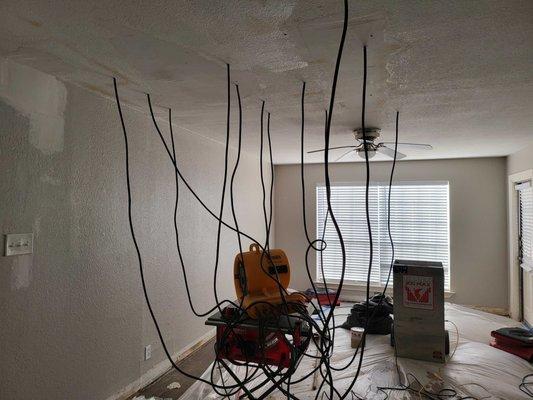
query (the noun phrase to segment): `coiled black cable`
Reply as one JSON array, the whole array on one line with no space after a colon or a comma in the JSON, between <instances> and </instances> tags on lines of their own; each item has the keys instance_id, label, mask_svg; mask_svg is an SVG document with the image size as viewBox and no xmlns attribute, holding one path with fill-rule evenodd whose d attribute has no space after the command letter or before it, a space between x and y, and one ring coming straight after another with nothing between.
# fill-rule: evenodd
<instances>
[{"instance_id":1,"label":"coiled black cable","mask_svg":"<svg viewBox=\"0 0 533 400\"><path fill-rule=\"evenodd\" d=\"M519 386L519 389L524 393L530 397L533 398L533 391L532 386L533 388L533 380L529 379L533 377L533 373L524 376Z\"/></svg>"},{"instance_id":2,"label":"coiled black cable","mask_svg":"<svg viewBox=\"0 0 533 400\"><path fill-rule=\"evenodd\" d=\"M159 325L148 296L144 274L142 259L133 224L132 213L132 203L129 160L129 148L128 137L119 97L116 79L113 78L115 96L123 133L125 149L125 161L126 179L128 206L128 220L131 234L137 256L143 292L150 315L156 329L159 338L166 356L175 370L192 379L198 380L208 384L212 383L201 378L188 373L179 367L174 361L166 345Z\"/></svg>"},{"instance_id":3,"label":"coiled black cable","mask_svg":"<svg viewBox=\"0 0 533 400\"><path fill-rule=\"evenodd\" d=\"M298 317L311 325L322 334L324 340L318 346L320 364L317 369L323 378L321 389L326 383L329 387L330 398L335 394L343 398L349 393L341 394L333 385L332 367L329 362L333 346L333 341L331 335L334 334L334 329L329 328L329 323L334 317L334 309L342 288L342 283L344 278L346 262L346 256L342 234L335 218L331 205L331 192L329 174L329 161L328 156L330 131L337 81L347 28L348 7L347 0L344 0L344 22L334 74L329 109L329 113L326 114L325 136L326 149L324 159L324 165L328 202L328 211L327 216L331 219L340 241L343 254L343 261L342 278L338 291L327 316L322 316L324 324L322 328L318 327L315 321L307 315L303 309L297 313ZM184 178L177 165L173 135L171 131L172 147L171 153L155 120L149 96L148 100L153 121L160 138L175 169L176 176L183 181L186 187L200 203L218 222L217 247L217 257L215 271L218 264L218 248L220 244L220 233L222 224L237 233L239 240L239 249L242 254L242 246L239 239L241 235L257 243L252 237L240 231L235 215L232 195L232 210L234 218L235 228L223 221L224 193L226 186L228 157L230 105L229 82L229 66L227 66L228 72L228 118L226 138L225 169L223 191L219 216L215 215L203 202ZM236 383L232 385L217 385L199 378L202 382L211 384L215 390L221 389L225 392L220 394L226 398L230 393L226 390L243 390L248 398L254 398L253 392L263 386L264 382L249 390L245 385L250 382L257 370L249 376L247 371L245 380L240 380L223 360L217 360L217 368L224 367ZM266 366L260 367L268 379L273 385L267 392L271 391L277 388L289 398L297 398L290 394L290 383L285 390L282 386L285 382L295 383L290 377L296 366L296 360L291 360L291 365L287 372L282 374L280 370L273 370ZM268 136L271 167L270 202L270 214L267 219L266 206L266 189L262 180L263 194L263 209L265 217L265 226L266 234L265 245L262 249L266 251L268 257L269 237L272 220L272 198L274 174L272 164L272 151L270 135L270 114L268 114L267 136ZM154 313L149 305L150 312L166 354L175 368L182 373L171 359L158 326ZM122 115L115 81L115 89L118 106L126 142L126 151L128 154L127 143L127 134ZM131 220L131 198L129 184L129 168L127 164L128 176L128 182L130 229L134 238L133 224ZM140 253L134 239L138 255L144 292L147 302L149 303L148 295L144 283ZM238 162L239 154L233 171L230 186L231 193ZM318 249L312 245L321 242L316 240L311 243L310 249ZM217 298L215 308L220 308L222 303ZM214 290L216 293L216 272L214 273ZM281 296L285 304L289 305L285 298L283 291ZM241 307L231 302L227 302L245 312ZM322 240L321 249L325 248L326 243ZM280 285L278 277L271 277ZM230 323L228 331L236 325ZM240 97L238 93L240 113L241 113ZM241 118L239 124L239 132L241 132ZM264 180L263 171L261 171L261 179ZM306 228L306 236L309 240L309 236ZM312 356L304 354L305 358ZM174 211L176 216L177 204ZM182 262L183 271L186 272ZM362 349L360 363L362 362ZM240 136L239 138L239 150L240 148ZM192 306L192 300L188 299ZM291 304L291 306L297 307L297 305ZM263 327L259 330L263 333ZM324 365L325 371L321 370ZM302 120L304 115L302 109ZM262 394L259 398L263 398Z\"/></svg>"}]
</instances>

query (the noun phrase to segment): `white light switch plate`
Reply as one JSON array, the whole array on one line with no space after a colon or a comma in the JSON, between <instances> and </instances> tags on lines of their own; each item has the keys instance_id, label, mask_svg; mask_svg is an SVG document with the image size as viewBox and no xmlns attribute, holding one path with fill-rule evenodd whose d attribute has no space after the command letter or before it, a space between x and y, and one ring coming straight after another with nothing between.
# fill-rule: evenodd
<instances>
[{"instance_id":1,"label":"white light switch plate","mask_svg":"<svg viewBox=\"0 0 533 400\"><path fill-rule=\"evenodd\" d=\"M33 254L33 233L26 233L24 234L9 234L5 235L4 256L10 256L26 254Z\"/></svg>"}]
</instances>

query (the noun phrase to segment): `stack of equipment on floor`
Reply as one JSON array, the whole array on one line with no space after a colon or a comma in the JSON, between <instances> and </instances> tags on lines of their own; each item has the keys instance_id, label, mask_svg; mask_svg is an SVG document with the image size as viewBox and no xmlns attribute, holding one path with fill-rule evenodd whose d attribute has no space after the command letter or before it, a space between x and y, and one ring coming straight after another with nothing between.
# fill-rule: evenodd
<instances>
[{"instance_id":1,"label":"stack of equipment on floor","mask_svg":"<svg viewBox=\"0 0 533 400\"><path fill-rule=\"evenodd\" d=\"M252 244L249 251L236 256L234 266L234 281L239 307L229 306L209 317L205 325L217 326L216 345L217 360L224 359L236 364L249 363L260 365L272 365L284 368L296 368L312 337L312 330L308 322L291 314L297 311L301 314L308 315L307 304L307 297L300 293L287 293L290 277L290 267L286 254L277 248L263 252L257 244Z\"/></svg>"},{"instance_id":2,"label":"stack of equipment on floor","mask_svg":"<svg viewBox=\"0 0 533 400\"><path fill-rule=\"evenodd\" d=\"M258 365L266 364L286 368L291 367L295 368L309 344L312 334L309 324L294 316L288 315L280 315L277 319L271 318L264 320L251 319L234 307L226 307L222 313L218 312L207 318L206 325L217 326L216 339L217 359L224 359L236 364L243 363L250 363Z\"/></svg>"},{"instance_id":3,"label":"stack of equipment on floor","mask_svg":"<svg viewBox=\"0 0 533 400\"><path fill-rule=\"evenodd\" d=\"M427 361L440 362L445 362L446 346L446 336L444 314L444 273L442 263L436 262L401 260L396 260L393 267L394 281L394 344L396 348L396 353L399 357L403 357Z\"/></svg>"},{"instance_id":4,"label":"stack of equipment on floor","mask_svg":"<svg viewBox=\"0 0 533 400\"><path fill-rule=\"evenodd\" d=\"M523 328L513 327L511 328L502 328L491 332L492 337L490 344L491 346L518 356L530 362L533 362L533 332Z\"/></svg>"}]
</instances>

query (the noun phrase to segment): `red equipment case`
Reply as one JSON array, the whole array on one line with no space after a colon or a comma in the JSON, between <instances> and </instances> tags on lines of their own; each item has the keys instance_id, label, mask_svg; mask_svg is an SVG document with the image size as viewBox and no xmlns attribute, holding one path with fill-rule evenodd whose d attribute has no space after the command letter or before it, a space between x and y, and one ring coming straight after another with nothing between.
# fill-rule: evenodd
<instances>
[{"instance_id":1,"label":"red equipment case","mask_svg":"<svg viewBox=\"0 0 533 400\"><path fill-rule=\"evenodd\" d=\"M239 315L236 308L226 307L221 315L220 311L207 318L206 325L217 326L216 340L217 359L225 359L233 363L240 362L258 364L265 364L288 368L296 365L307 348L311 338L311 328L304 320L288 315L282 315L276 320L257 320L251 319L244 314ZM292 337L291 341L288 336Z\"/></svg>"}]
</instances>

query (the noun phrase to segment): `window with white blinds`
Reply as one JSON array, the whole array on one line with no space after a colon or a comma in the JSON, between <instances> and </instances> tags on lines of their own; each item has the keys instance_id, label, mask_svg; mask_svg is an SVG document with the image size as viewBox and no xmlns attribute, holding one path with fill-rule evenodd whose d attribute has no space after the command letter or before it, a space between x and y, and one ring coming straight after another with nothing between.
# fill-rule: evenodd
<instances>
[{"instance_id":1,"label":"window with white blinds","mask_svg":"<svg viewBox=\"0 0 533 400\"><path fill-rule=\"evenodd\" d=\"M521 267L528 271L533 271L533 189L530 181L516 185L519 195L519 258Z\"/></svg>"},{"instance_id":2,"label":"window with white blinds","mask_svg":"<svg viewBox=\"0 0 533 400\"><path fill-rule=\"evenodd\" d=\"M395 183L392 188L391 201L391 232L394 244L396 259L439 261L443 263L445 274L445 289L450 291L449 208L449 186L447 182L433 182L431 183ZM365 210L365 185L336 185L331 187L331 196L333 212L341 230L346 250L346 263L345 280L349 283L361 284L366 283L369 259L369 243ZM386 282L391 261L391 247L388 235L387 222L387 212L388 184L377 184L369 187L369 207L374 251L370 283L374 286L382 286ZM322 281L324 276L327 282L335 282L341 278L342 256L340 242L330 216L326 221L327 203L325 186L317 186L317 238L323 235L328 247L321 253L317 251L317 280Z\"/></svg>"}]
</instances>

